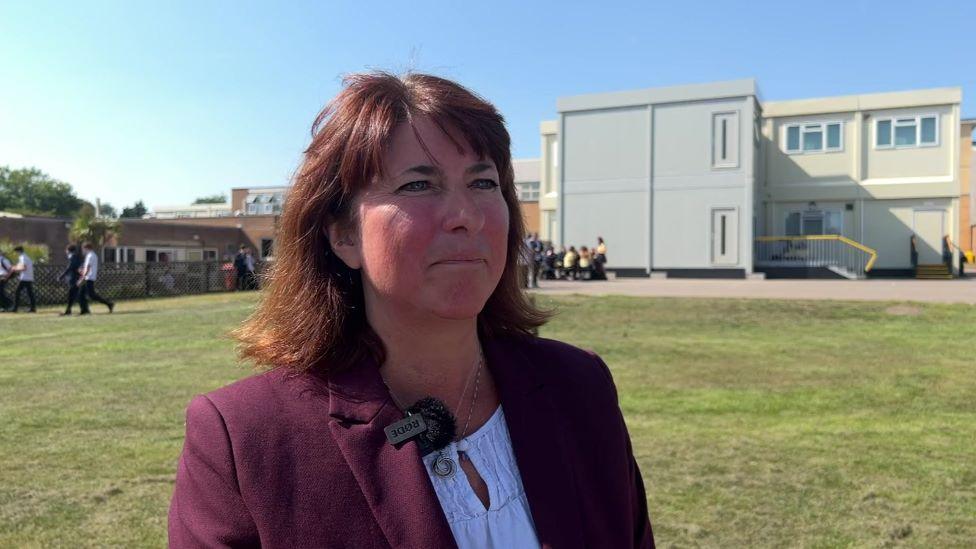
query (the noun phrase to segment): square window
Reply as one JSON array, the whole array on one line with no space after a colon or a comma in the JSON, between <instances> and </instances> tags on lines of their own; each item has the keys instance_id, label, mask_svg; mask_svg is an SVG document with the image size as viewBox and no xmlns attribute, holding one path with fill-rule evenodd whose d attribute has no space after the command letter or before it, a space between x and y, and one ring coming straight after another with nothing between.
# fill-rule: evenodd
<instances>
[{"instance_id":1,"label":"square window","mask_svg":"<svg viewBox=\"0 0 976 549\"><path fill-rule=\"evenodd\" d=\"M921 120L921 129L920 142L923 144L934 144L937 142L936 117L923 117Z\"/></svg>"},{"instance_id":2,"label":"square window","mask_svg":"<svg viewBox=\"0 0 976 549\"><path fill-rule=\"evenodd\" d=\"M916 127L914 119L912 119L910 124L903 123L903 121L899 120L895 127L895 146L912 146L916 144Z\"/></svg>"},{"instance_id":3,"label":"square window","mask_svg":"<svg viewBox=\"0 0 976 549\"><path fill-rule=\"evenodd\" d=\"M819 124L814 126L805 126L803 132L803 151L817 151L823 149L823 133L822 128Z\"/></svg>"},{"instance_id":4,"label":"square window","mask_svg":"<svg viewBox=\"0 0 976 549\"><path fill-rule=\"evenodd\" d=\"M881 147L886 147L891 146L892 142L891 137L891 127L892 123L891 120L878 120L876 128L876 146Z\"/></svg>"},{"instance_id":5,"label":"square window","mask_svg":"<svg viewBox=\"0 0 976 549\"><path fill-rule=\"evenodd\" d=\"M830 150L839 150L841 147L841 124L829 124L826 126L827 140L826 148Z\"/></svg>"},{"instance_id":6,"label":"square window","mask_svg":"<svg viewBox=\"0 0 976 549\"><path fill-rule=\"evenodd\" d=\"M800 126L789 126L786 131L786 148L787 152L800 151Z\"/></svg>"}]
</instances>

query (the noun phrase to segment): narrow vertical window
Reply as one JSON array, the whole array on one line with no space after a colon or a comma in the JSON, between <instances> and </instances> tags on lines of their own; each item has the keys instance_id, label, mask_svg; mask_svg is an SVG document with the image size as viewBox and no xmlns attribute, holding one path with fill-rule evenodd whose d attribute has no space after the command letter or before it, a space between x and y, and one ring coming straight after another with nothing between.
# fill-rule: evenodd
<instances>
[{"instance_id":1,"label":"narrow vertical window","mask_svg":"<svg viewBox=\"0 0 976 549\"><path fill-rule=\"evenodd\" d=\"M721 158L723 161L727 159L727 120L722 118L722 125L721 148Z\"/></svg>"},{"instance_id":2,"label":"narrow vertical window","mask_svg":"<svg viewBox=\"0 0 976 549\"><path fill-rule=\"evenodd\" d=\"M927 117L922 117L920 125L920 137L919 142L922 144L937 144L936 117L932 116Z\"/></svg>"},{"instance_id":3,"label":"narrow vertical window","mask_svg":"<svg viewBox=\"0 0 976 549\"><path fill-rule=\"evenodd\" d=\"M738 168L739 145L738 112L728 112L726 113L713 113L712 118L711 140L712 150L711 164L713 168Z\"/></svg>"},{"instance_id":4,"label":"narrow vertical window","mask_svg":"<svg viewBox=\"0 0 976 549\"><path fill-rule=\"evenodd\" d=\"M835 123L826 125L826 150L841 150L841 125Z\"/></svg>"},{"instance_id":5,"label":"narrow vertical window","mask_svg":"<svg viewBox=\"0 0 976 549\"><path fill-rule=\"evenodd\" d=\"M721 254L723 257L726 253L726 218L725 214L720 216L721 224L721 235L720 240L721 250Z\"/></svg>"},{"instance_id":6,"label":"narrow vertical window","mask_svg":"<svg viewBox=\"0 0 976 549\"><path fill-rule=\"evenodd\" d=\"M876 146L880 148L883 147L890 147L892 143L891 128L891 120L879 120L876 125Z\"/></svg>"},{"instance_id":7,"label":"narrow vertical window","mask_svg":"<svg viewBox=\"0 0 976 549\"><path fill-rule=\"evenodd\" d=\"M787 128L786 148L787 152L796 152L800 151L800 127L794 125Z\"/></svg>"}]
</instances>

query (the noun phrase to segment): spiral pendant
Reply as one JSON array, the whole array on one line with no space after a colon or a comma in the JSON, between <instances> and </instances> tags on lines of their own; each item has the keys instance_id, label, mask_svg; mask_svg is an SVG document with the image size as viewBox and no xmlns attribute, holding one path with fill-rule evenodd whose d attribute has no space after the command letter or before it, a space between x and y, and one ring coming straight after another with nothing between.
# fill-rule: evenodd
<instances>
[{"instance_id":1,"label":"spiral pendant","mask_svg":"<svg viewBox=\"0 0 976 549\"><path fill-rule=\"evenodd\" d=\"M442 478L449 478L454 475L456 467L454 461L448 457L443 453L439 453L433 462L432 471L438 476Z\"/></svg>"}]
</instances>

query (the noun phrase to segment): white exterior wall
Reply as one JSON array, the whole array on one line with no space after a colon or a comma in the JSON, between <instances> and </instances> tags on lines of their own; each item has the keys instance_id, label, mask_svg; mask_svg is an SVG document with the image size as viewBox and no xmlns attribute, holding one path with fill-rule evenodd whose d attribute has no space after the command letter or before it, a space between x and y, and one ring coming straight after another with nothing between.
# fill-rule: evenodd
<instances>
[{"instance_id":1,"label":"white exterior wall","mask_svg":"<svg viewBox=\"0 0 976 549\"><path fill-rule=\"evenodd\" d=\"M734 100L706 101L660 105L653 106L654 134L652 187L653 191L653 268L658 269L679 269L736 268L751 271L752 237L752 190L754 159L753 135L754 105L752 98ZM738 231L737 238L738 260L733 264L714 265L712 254L711 210L718 207L734 208L738 214ZM723 113L735 113L738 121L737 128L738 158L735 167L714 167L713 162L712 116Z\"/></svg>"},{"instance_id":2,"label":"white exterior wall","mask_svg":"<svg viewBox=\"0 0 976 549\"><path fill-rule=\"evenodd\" d=\"M944 214L944 232L957 242L959 217L958 152L959 102L962 94L957 88L767 103L765 107L763 151L765 178L761 187L766 217L762 234L786 235L785 218L790 211L839 211L843 213L843 235L877 250L878 256L874 269L911 269L910 238L914 231L915 212L939 210ZM878 119L938 115L938 143L930 146L883 148L876 147L876 124ZM843 122L843 151L787 154L785 129L790 123ZM932 249L925 249L928 262L932 262Z\"/></svg>"},{"instance_id":3,"label":"white exterior wall","mask_svg":"<svg viewBox=\"0 0 976 549\"><path fill-rule=\"evenodd\" d=\"M650 238L648 227L650 216L649 189L650 129L648 108L644 106L568 113L562 118L562 174L560 191L562 236L561 243L566 246L596 246L596 237L601 236L606 240L608 248L608 267L648 269Z\"/></svg>"},{"instance_id":4,"label":"white exterior wall","mask_svg":"<svg viewBox=\"0 0 976 549\"><path fill-rule=\"evenodd\" d=\"M559 213L562 246L594 246L599 235L608 242L608 268L650 270L689 269L735 269L749 273L752 269L752 248L755 171L758 155L757 104L752 80L576 97L560 99ZM734 262L715 263L712 256L712 207L733 208L738 216L738 230L734 238L738 254ZM732 112L737 129L726 142L737 149L734 165L714 165L713 115Z\"/></svg>"}]
</instances>

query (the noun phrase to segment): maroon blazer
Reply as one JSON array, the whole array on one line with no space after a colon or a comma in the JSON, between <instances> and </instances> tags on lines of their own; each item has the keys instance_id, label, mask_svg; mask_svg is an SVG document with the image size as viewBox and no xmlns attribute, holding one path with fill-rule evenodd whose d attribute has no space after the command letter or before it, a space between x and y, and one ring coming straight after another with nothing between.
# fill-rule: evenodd
<instances>
[{"instance_id":1,"label":"maroon blazer","mask_svg":"<svg viewBox=\"0 0 976 549\"><path fill-rule=\"evenodd\" d=\"M274 371L251 377L192 400L187 410L186 437L169 514L169 543L171 547L276 547L422 548L457 547L414 442L397 449L387 443L383 428L401 418L374 363L365 362L325 380L313 374L290 374ZM642 479L634 458L609 369L598 356L556 341L533 338L508 338L485 341L486 363L494 377L538 538L545 548L595 548L654 547Z\"/></svg>"}]
</instances>

